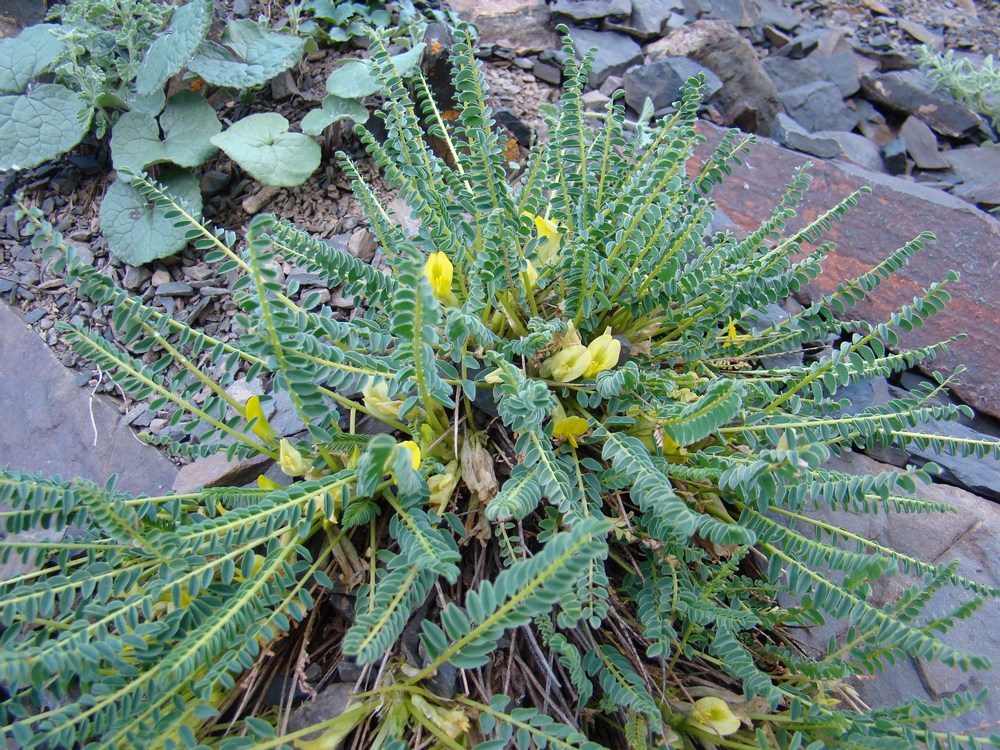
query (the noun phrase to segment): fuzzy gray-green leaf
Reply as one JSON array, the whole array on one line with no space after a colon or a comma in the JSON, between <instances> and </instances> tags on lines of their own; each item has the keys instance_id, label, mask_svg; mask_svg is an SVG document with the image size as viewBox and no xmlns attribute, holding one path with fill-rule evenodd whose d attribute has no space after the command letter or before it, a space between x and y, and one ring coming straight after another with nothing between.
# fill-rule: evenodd
<instances>
[{"instance_id":1,"label":"fuzzy gray-green leaf","mask_svg":"<svg viewBox=\"0 0 1000 750\"><path fill-rule=\"evenodd\" d=\"M136 89L140 95L148 95L162 89L167 80L172 76L181 71L206 36L212 19L213 11L211 0L193 0L175 11L166 29L150 46L136 77Z\"/></svg>"},{"instance_id":2,"label":"fuzzy gray-green leaf","mask_svg":"<svg viewBox=\"0 0 1000 750\"><path fill-rule=\"evenodd\" d=\"M300 58L304 47L304 40L288 35L264 30L254 22L246 20L231 21L222 36L221 44L209 41L204 42L188 63L189 68L210 84L240 89L250 88L262 85L276 75L296 64Z\"/></svg>"},{"instance_id":3,"label":"fuzzy gray-green leaf","mask_svg":"<svg viewBox=\"0 0 1000 750\"><path fill-rule=\"evenodd\" d=\"M321 154L320 146L311 137L301 134L288 132L288 120L274 112L251 115L235 123L224 132L213 137L211 141L260 182L267 185L292 186L299 185L307 179L319 165Z\"/></svg>"},{"instance_id":4,"label":"fuzzy gray-green leaf","mask_svg":"<svg viewBox=\"0 0 1000 750\"><path fill-rule=\"evenodd\" d=\"M35 87L29 94L0 96L0 171L29 168L54 158L70 150L80 141L89 128L91 113L89 106L74 92L64 86L53 84L45 84Z\"/></svg>"},{"instance_id":5,"label":"fuzzy gray-green leaf","mask_svg":"<svg viewBox=\"0 0 1000 750\"><path fill-rule=\"evenodd\" d=\"M24 29L16 38L0 40L0 94L24 93L32 79L40 73L46 71L63 49L63 43L52 34L53 24L41 24Z\"/></svg>"},{"instance_id":6,"label":"fuzzy gray-green leaf","mask_svg":"<svg viewBox=\"0 0 1000 750\"><path fill-rule=\"evenodd\" d=\"M100 218L102 230L114 255L121 261L137 266L158 258L166 257L182 250L187 245L186 228L177 228L163 211L150 205L142 195L126 181L119 179L108 190L101 205ZM202 204L199 183L193 175L181 169L167 169L160 174L158 181L166 187L170 193L186 201L193 214L200 214Z\"/></svg>"}]
</instances>

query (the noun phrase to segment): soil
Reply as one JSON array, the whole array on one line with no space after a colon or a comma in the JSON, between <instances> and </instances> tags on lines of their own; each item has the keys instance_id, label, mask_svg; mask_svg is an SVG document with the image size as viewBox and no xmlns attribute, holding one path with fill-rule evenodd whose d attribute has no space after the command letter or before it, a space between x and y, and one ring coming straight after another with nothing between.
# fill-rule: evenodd
<instances>
[{"instance_id":1,"label":"soil","mask_svg":"<svg viewBox=\"0 0 1000 750\"><path fill-rule=\"evenodd\" d=\"M0 175L0 199L8 202L15 193L41 209L67 241L92 254L95 267L144 300L226 341L238 336L227 280L218 278L192 249L137 269L126 266L110 255L99 230L98 216L101 198L114 177L107 143L89 138L65 159L17 174ZM262 187L221 154L200 169L207 221L239 233L257 211L282 215L317 237L328 239L339 236L357 241L364 228L362 214L333 155L340 148L352 156L388 205L395 196L376 173L354 133L334 127L324 140L324 158L319 170L300 187L277 189ZM919 44L917 27L905 28L897 19L904 18L927 27L944 29L940 44L959 53L994 54L1000 44L1000 2L953 0L823 0L796 4L799 10L813 14L824 26L840 28L865 45L890 47L911 55ZM78 383L99 392L115 393L111 381L67 347L55 325L58 320L83 325L104 336L115 337L106 316L54 275L18 227L13 201L0 208L0 298L18 310L66 366L78 370ZM359 50L344 45L310 54L295 69L246 102L223 90L209 95L225 125L255 112L278 111L294 123L320 103L327 74L342 58L357 56ZM556 101L560 90L539 80L507 59L486 60L485 69L498 109L508 109L538 134L542 127L537 105ZM164 421L121 401L121 413L137 414L135 426L155 430ZM280 24L282 4L252 3L250 17L263 15ZM157 286L170 281L184 282L191 288L182 295L157 295ZM352 300L342 298L333 290L331 302L344 317L351 315ZM892 18L881 12L883 3L892 7ZM297 270L287 265L280 270L286 275Z\"/></svg>"}]
</instances>

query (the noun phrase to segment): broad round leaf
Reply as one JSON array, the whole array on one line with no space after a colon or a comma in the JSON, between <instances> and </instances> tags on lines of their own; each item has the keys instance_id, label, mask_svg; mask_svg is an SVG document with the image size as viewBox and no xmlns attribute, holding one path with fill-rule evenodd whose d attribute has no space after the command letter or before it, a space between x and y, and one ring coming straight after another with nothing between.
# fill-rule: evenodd
<instances>
[{"instance_id":1,"label":"broad round leaf","mask_svg":"<svg viewBox=\"0 0 1000 750\"><path fill-rule=\"evenodd\" d=\"M176 227L161 208L155 207L124 179L118 179L109 188L101 204L100 221L102 231L113 254L121 261L136 266L177 253L185 247L187 227ZM199 182L191 173L178 168L162 170L158 180L170 194L184 200L190 214L200 216L202 204Z\"/></svg>"},{"instance_id":2,"label":"broad round leaf","mask_svg":"<svg viewBox=\"0 0 1000 750\"><path fill-rule=\"evenodd\" d=\"M63 48L63 42L53 35L54 24L40 24L27 28L14 38L0 40L0 94L13 94L25 92L31 80L40 73L45 71L54 61Z\"/></svg>"},{"instance_id":3,"label":"broad round leaf","mask_svg":"<svg viewBox=\"0 0 1000 750\"><path fill-rule=\"evenodd\" d=\"M372 73L368 63L356 60L349 60L333 71L328 77L326 87L328 93L341 98L350 99L359 99L374 94L380 90L380 85Z\"/></svg>"},{"instance_id":4,"label":"broad round leaf","mask_svg":"<svg viewBox=\"0 0 1000 750\"><path fill-rule=\"evenodd\" d=\"M171 97L159 118L164 137L166 159L180 166L189 167L200 166L218 150L211 142L211 138L222 131L222 127L211 104L202 96L192 91L182 90Z\"/></svg>"},{"instance_id":5,"label":"broad round leaf","mask_svg":"<svg viewBox=\"0 0 1000 750\"><path fill-rule=\"evenodd\" d=\"M188 63L188 68L210 84L241 89L251 88L265 83L276 75L296 64L300 58L303 50L304 40L290 35L266 31L251 20L230 21L222 37L220 45L208 40L202 44Z\"/></svg>"},{"instance_id":6,"label":"broad round leaf","mask_svg":"<svg viewBox=\"0 0 1000 750\"><path fill-rule=\"evenodd\" d=\"M207 34L212 19L213 11L211 0L193 0L174 12L166 30L157 37L150 46L136 77L136 89L140 95L148 95L162 89L167 80L181 70L192 56Z\"/></svg>"},{"instance_id":7,"label":"broad round leaf","mask_svg":"<svg viewBox=\"0 0 1000 750\"><path fill-rule=\"evenodd\" d=\"M350 60L343 64L329 75L326 84L327 93L345 99L359 99L376 93L381 90L381 85L374 75L369 62ZM407 52L391 57L391 61L401 76L406 76L418 62L426 44L420 43Z\"/></svg>"},{"instance_id":8,"label":"broad round leaf","mask_svg":"<svg viewBox=\"0 0 1000 750\"><path fill-rule=\"evenodd\" d=\"M139 112L131 111L123 114L113 128L111 140L112 162L115 170L128 169L134 172L141 171L151 164L166 161L164 146L160 139L160 130L156 120L153 116Z\"/></svg>"},{"instance_id":9,"label":"broad round leaf","mask_svg":"<svg viewBox=\"0 0 1000 750\"><path fill-rule=\"evenodd\" d=\"M323 100L321 108L310 111L301 122L301 128L304 133L311 136L319 136L330 125L341 120L348 119L362 125L368 118L369 114L366 107L354 99L345 99L332 95L327 95Z\"/></svg>"},{"instance_id":10,"label":"broad round leaf","mask_svg":"<svg viewBox=\"0 0 1000 750\"><path fill-rule=\"evenodd\" d=\"M288 133L289 122L278 113L264 113L249 116L235 123L224 132L213 137L211 141L262 184L288 187L299 185L307 179L319 165L321 157L321 149L313 139L300 133Z\"/></svg>"},{"instance_id":11,"label":"broad round leaf","mask_svg":"<svg viewBox=\"0 0 1000 750\"><path fill-rule=\"evenodd\" d=\"M0 96L0 170L29 168L50 160L70 150L79 142L89 129L92 112L88 105L74 92L60 85L44 84L35 87L30 93L23 95Z\"/></svg>"}]
</instances>

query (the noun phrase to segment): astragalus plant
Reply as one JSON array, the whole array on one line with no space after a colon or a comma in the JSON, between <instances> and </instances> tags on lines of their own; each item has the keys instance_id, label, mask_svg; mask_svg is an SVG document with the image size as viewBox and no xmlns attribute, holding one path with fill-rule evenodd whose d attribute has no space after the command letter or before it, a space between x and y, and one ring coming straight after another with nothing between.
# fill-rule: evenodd
<instances>
[{"instance_id":1,"label":"astragalus plant","mask_svg":"<svg viewBox=\"0 0 1000 750\"><path fill-rule=\"evenodd\" d=\"M943 644L938 634L996 591L809 517L816 505L884 514L946 510L906 494L930 477L921 469L858 477L822 468L832 451L918 441L944 450L998 455L997 445L939 438L919 426L968 411L936 401L949 380L878 407L848 414L838 388L901 371L941 349L897 350L897 331L919 325L948 301L949 275L879 326L848 318L849 310L918 251L927 237L916 238L861 276L780 323L756 322L763 310L814 278L830 249L821 233L856 202L856 194L800 230L787 229L808 177L797 173L770 218L744 239L713 232L710 192L748 145L733 131L701 165L693 165L698 84L688 86L675 114L653 127L627 125L619 98L593 128L580 103L591 58L576 63L567 41L566 90L548 133L513 180L488 107L485 80L466 29L453 50L459 117L443 118L419 77L410 94L378 39L373 41L375 67L386 92L384 142L359 130L368 152L413 210L419 231L402 230L346 154L339 156L387 264L386 274L270 215L253 219L245 239L205 226L147 177L134 176L133 185L181 226L221 273L233 271L243 337L221 342L147 306L69 257L65 268L87 294L111 310L118 343L67 326L65 336L130 394L202 431L199 443L169 443L176 451L272 456L289 481L138 499L86 481L54 481L7 471L1 483L7 529L68 529L62 542L4 542L5 552L35 555L38 568L2 585L2 732L26 747L402 748L914 747L979 741L933 733L928 725L975 703L961 694L943 704L867 709L844 680L912 655L967 669L987 667L987 660ZM316 273L364 301L350 321L276 279L279 260ZM353 696L313 725L289 730L289 714L299 702L340 682ZM795 628L849 617L849 635L816 659L796 647ZM885 607L870 603L872 583L903 569L921 581ZM947 584L968 588L971 601L946 617L923 618L932 593ZM307 430L279 435L266 418L278 396L289 397ZM238 373L267 382L270 396L239 403L224 388ZM831 342L824 355L777 367L776 356ZM61 244L37 211L25 212L41 244ZM135 358L150 351L163 355L150 366Z\"/></svg>"}]
</instances>

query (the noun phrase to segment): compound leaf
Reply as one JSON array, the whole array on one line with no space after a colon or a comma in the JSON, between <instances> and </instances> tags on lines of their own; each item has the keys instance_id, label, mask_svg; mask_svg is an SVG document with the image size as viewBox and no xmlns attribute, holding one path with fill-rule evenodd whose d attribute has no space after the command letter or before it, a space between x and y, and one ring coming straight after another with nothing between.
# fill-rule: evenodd
<instances>
[{"instance_id":1,"label":"compound leaf","mask_svg":"<svg viewBox=\"0 0 1000 750\"><path fill-rule=\"evenodd\" d=\"M151 94L161 89L169 78L181 71L200 45L208 32L213 13L212 0L193 0L175 11L166 29L150 46L136 77L136 88L138 93L143 96Z\"/></svg>"},{"instance_id":2,"label":"compound leaf","mask_svg":"<svg viewBox=\"0 0 1000 750\"><path fill-rule=\"evenodd\" d=\"M217 146L260 182L267 185L292 186L299 185L307 179L319 165L321 157L321 149L313 139L303 134L288 132L289 122L278 113L263 113L249 116L235 123L224 132L213 137L210 142Z\"/></svg>"},{"instance_id":3,"label":"compound leaf","mask_svg":"<svg viewBox=\"0 0 1000 750\"><path fill-rule=\"evenodd\" d=\"M188 68L210 84L240 89L244 89L262 85L279 73L295 65L301 57L305 41L289 35L264 30L254 22L247 20L237 20L229 23L219 44L206 40L198 49L188 64Z\"/></svg>"},{"instance_id":4,"label":"compound leaf","mask_svg":"<svg viewBox=\"0 0 1000 750\"><path fill-rule=\"evenodd\" d=\"M118 179L108 190L101 205L100 216L101 227L111 250L119 260L136 266L179 252L187 245L187 227L177 227L162 210L151 205L139 192L123 179ZM160 173L158 181L167 188L167 192L186 201L192 215L200 215L202 204L199 181L187 171L176 168L168 168Z\"/></svg>"}]
</instances>

